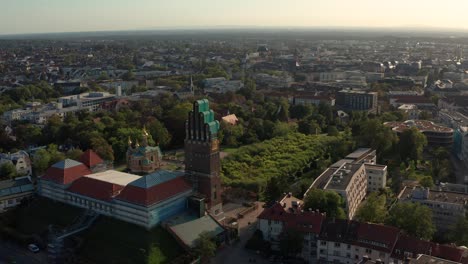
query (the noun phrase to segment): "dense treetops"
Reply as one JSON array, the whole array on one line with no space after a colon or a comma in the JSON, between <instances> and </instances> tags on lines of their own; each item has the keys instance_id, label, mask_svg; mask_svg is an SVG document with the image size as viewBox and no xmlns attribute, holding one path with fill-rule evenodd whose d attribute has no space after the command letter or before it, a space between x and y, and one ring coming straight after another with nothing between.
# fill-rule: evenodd
<instances>
[{"instance_id":1,"label":"dense treetops","mask_svg":"<svg viewBox=\"0 0 468 264\"><path fill-rule=\"evenodd\" d=\"M286 136L273 138L273 139L240 148L229 156L223 162L222 174L224 184L229 185L256 188L265 184L267 180L273 177L289 178L293 178L301 173L315 164L317 160L326 159L331 151L330 147L341 140L339 137L329 137L321 135L317 136L298 133L291 133Z\"/></svg>"}]
</instances>

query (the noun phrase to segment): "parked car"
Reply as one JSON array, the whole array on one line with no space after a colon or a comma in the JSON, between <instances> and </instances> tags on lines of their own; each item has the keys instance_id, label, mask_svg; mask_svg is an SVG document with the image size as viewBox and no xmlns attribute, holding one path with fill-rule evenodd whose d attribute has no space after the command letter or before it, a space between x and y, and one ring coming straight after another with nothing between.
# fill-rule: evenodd
<instances>
[{"instance_id":1,"label":"parked car","mask_svg":"<svg viewBox=\"0 0 468 264\"><path fill-rule=\"evenodd\" d=\"M33 244L29 244L28 247L28 248L31 252L36 253L40 251L39 247L37 245Z\"/></svg>"}]
</instances>

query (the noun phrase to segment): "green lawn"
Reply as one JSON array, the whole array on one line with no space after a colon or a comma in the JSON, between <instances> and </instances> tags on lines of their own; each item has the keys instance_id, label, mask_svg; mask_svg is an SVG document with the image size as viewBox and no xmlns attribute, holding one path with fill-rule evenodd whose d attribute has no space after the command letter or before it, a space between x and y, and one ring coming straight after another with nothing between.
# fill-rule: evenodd
<instances>
[{"instance_id":1,"label":"green lawn","mask_svg":"<svg viewBox=\"0 0 468 264\"><path fill-rule=\"evenodd\" d=\"M163 263L168 263L183 253L182 249L168 232L159 226L149 231L143 228L127 223L106 217L101 216L90 229L79 235L84 241L83 246L77 255L94 263L124 264L139 263L146 263L150 264Z\"/></svg>"},{"instance_id":2,"label":"green lawn","mask_svg":"<svg viewBox=\"0 0 468 264\"><path fill-rule=\"evenodd\" d=\"M52 225L60 227L66 227L73 223L73 222L83 211L78 208L58 202L53 201L49 199L39 197L34 199L31 203L25 206L19 207L9 213L9 217L12 217L12 221L13 227L16 231L25 235L41 234L47 231L49 225Z\"/></svg>"}]
</instances>

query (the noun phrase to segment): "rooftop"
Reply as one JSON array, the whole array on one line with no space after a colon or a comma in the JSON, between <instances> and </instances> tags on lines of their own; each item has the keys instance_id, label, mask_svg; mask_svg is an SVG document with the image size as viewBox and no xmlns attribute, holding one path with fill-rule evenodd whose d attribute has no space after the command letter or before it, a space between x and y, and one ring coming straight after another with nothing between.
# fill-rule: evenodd
<instances>
[{"instance_id":1,"label":"rooftop","mask_svg":"<svg viewBox=\"0 0 468 264\"><path fill-rule=\"evenodd\" d=\"M385 122L384 125L385 125L392 128L392 130L398 132L402 132L413 127L415 127L420 131L424 133L425 132L444 132L448 133L453 132L453 129L444 126L438 125L430 121L424 120L408 120L404 122Z\"/></svg>"},{"instance_id":2,"label":"rooftop","mask_svg":"<svg viewBox=\"0 0 468 264\"><path fill-rule=\"evenodd\" d=\"M411 199L428 200L449 203L454 203L463 205L468 206L468 194L462 193L445 191L431 190L419 186L411 188L406 187L400 192L399 197L401 199Z\"/></svg>"},{"instance_id":3,"label":"rooftop","mask_svg":"<svg viewBox=\"0 0 468 264\"><path fill-rule=\"evenodd\" d=\"M137 180L141 178L141 176L125 173L113 170L108 170L106 171L93 174L85 175L85 177L91 178L106 182L123 186L125 186L132 182Z\"/></svg>"},{"instance_id":4,"label":"rooftop","mask_svg":"<svg viewBox=\"0 0 468 264\"><path fill-rule=\"evenodd\" d=\"M195 247L195 242L200 234L206 232L210 233L211 236L216 236L224 232L224 228L209 215L206 215L198 219L190 220L185 222L181 221L182 223L177 222L171 223L169 220L168 225L170 230L188 247Z\"/></svg>"},{"instance_id":5,"label":"rooftop","mask_svg":"<svg viewBox=\"0 0 468 264\"><path fill-rule=\"evenodd\" d=\"M19 193L33 191L34 189L33 185L30 180L26 177L21 177L23 178L18 178L15 180L10 180L0 181L0 197L2 197L12 195Z\"/></svg>"},{"instance_id":6,"label":"rooftop","mask_svg":"<svg viewBox=\"0 0 468 264\"><path fill-rule=\"evenodd\" d=\"M342 190L346 189L349 184L351 180L359 169L364 165L362 164L344 163L341 167L337 168L330 168L325 171L322 175L329 180L325 183L324 189L329 189Z\"/></svg>"}]
</instances>

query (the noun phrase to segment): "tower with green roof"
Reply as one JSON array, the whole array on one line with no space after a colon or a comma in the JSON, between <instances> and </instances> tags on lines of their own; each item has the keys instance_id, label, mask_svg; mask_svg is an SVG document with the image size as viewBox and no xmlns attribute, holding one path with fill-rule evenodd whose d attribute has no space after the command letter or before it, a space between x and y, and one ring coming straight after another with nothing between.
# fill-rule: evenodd
<instances>
[{"instance_id":1,"label":"tower with green roof","mask_svg":"<svg viewBox=\"0 0 468 264\"><path fill-rule=\"evenodd\" d=\"M221 189L220 170L220 160L218 134L220 126L219 122L215 119L214 112L210 109L208 99L198 100L193 103L193 110L189 112L186 124L185 153L185 168L187 177L194 187L195 190L204 197L209 212L214 215L219 215L222 211Z\"/></svg>"}]
</instances>

